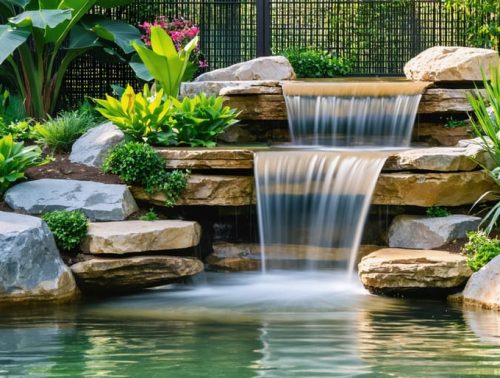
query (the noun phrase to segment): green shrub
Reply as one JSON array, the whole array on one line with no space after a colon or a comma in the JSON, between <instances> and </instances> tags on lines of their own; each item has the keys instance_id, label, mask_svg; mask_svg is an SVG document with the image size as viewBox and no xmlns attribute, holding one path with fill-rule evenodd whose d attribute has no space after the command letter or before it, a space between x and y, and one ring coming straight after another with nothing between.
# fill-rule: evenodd
<instances>
[{"instance_id":1,"label":"green shrub","mask_svg":"<svg viewBox=\"0 0 500 378\"><path fill-rule=\"evenodd\" d=\"M441 207L431 207L426 209L426 214L429 217L445 217L450 215L450 213L447 208Z\"/></svg>"},{"instance_id":2,"label":"green shrub","mask_svg":"<svg viewBox=\"0 0 500 378\"><path fill-rule=\"evenodd\" d=\"M215 141L218 135L225 131L228 127L238 122L236 118L238 114L236 110L223 105L223 97L208 97L203 94L198 95L193 98L184 98L181 102L172 97L165 99L163 89L153 95L146 84L142 92L136 93L129 85L119 100L107 95L105 100L96 99L98 106L97 111L117 126L127 135L137 141L145 142L155 145L167 146L181 144L186 144L192 146L215 146Z\"/></svg>"},{"instance_id":3,"label":"green shrub","mask_svg":"<svg viewBox=\"0 0 500 378\"><path fill-rule=\"evenodd\" d=\"M500 240L489 238L482 230L477 232L470 232L467 234L469 239L468 243L465 244L464 249L467 255L467 263L473 271L477 271L498 255L500 255Z\"/></svg>"},{"instance_id":4,"label":"green shrub","mask_svg":"<svg viewBox=\"0 0 500 378\"><path fill-rule=\"evenodd\" d=\"M24 107L24 103L23 99L19 96L11 93L0 85L0 117L6 125L24 120L27 116Z\"/></svg>"},{"instance_id":5,"label":"green shrub","mask_svg":"<svg viewBox=\"0 0 500 378\"><path fill-rule=\"evenodd\" d=\"M315 49L307 48L290 47L280 52L279 55L285 56L291 64L298 78L328 78L338 76L342 76L348 74L352 69L351 64L348 60L337 56L327 51L323 51Z\"/></svg>"},{"instance_id":6,"label":"green shrub","mask_svg":"<svg viewBox=\"0 0 500 378\"><path fill-rule=\"evenodd\" d=\"M69 252L75 250L80 244L82 240L86 237L88 228L88 221L86 216L79 210L67 211L56 211L44 214L42 218L47 224L50 230L53 234L57 245L61 250Z\"/></svg>"},{"instance_id":7,"label":"green shrub","mask_svg":"<svg viewBox=\"0 0 500 378\"><path fill-rule=\"evenodd\" d=\"M146 221L154 221L159 219L159 218L156 212L151 207L151 209L139 218L139 220Z\"/></svg>"},{"instance_id":8,"label":"green shrub","mask_svg":"<svg viewBox=\"0 0 500 378\"><path fill-rule=\"evenodd\" d=\"M24 179L25 177L24 173L26 169L44 164L49 160L45 159L42 159L42 153L39 147L35 146L24 147L23 142L15 142L11 135L8 135L0 139L0 199L8 188L17 181Z\"/></svg>"},{"instance_id":9,"label":"green shrub","mask_svg":"<svg viewBox=\"0 0 500 378\"><path fill-rule=\"evenodd\" d=\"M8 124L3 124L0 120L0 137L3 137L7 135L12 135L13 139L17 141L25 141L30 138L31 130L31 125L29 120L22 121L15 122Z\"/></svg>"},{"instance_id":10,"label":"green shrub","mask_svg":"<svg viewBox=\"0 0 500 378\"><path fill-rule=\"evenodd\" d=\"M95 118L90 114L77 111L61 112L56 118L51 118L45 123L35 125L32 134L37 143L43 145L51 150L51 151L66 152L70 151L73 143L89 129L95 125Z\"/></svg>"},{"instance_id":11,"label":"green shrub","mask_svg":"<svg viewBox=\"0 0 500 378\"><path fill-rule=\"evenodd\" d=\"M178 198L184 190L187 184L188 171L175 170L170 173L165 167L165 162L161 156L148 144L135 142L128 142L117 146L112 150L105 160L102 168L105 173L110 173L118 175L125 183L142 187L148 193L153 193L161 190L166 196L166 206L174 206Z\"/></svg>"},{"instance_id":12,"label":"green shrub","mask_svg":"<svg viewBox=\"0 0 500 378\"><path fill-rule=\"evenodd\" d=\"M236 110L223 105L223 97L208 97L203 93L192 98L185 97L182 101L173 100L175 112L173 117L175 121L175 128L177 132L177 140L179 144L187 144L194 147L195 146L212 147L216 145L215 141L218 135L224 132L230 126L238 122L236 118L238 114Z\"/></svg>"}]
</instances>

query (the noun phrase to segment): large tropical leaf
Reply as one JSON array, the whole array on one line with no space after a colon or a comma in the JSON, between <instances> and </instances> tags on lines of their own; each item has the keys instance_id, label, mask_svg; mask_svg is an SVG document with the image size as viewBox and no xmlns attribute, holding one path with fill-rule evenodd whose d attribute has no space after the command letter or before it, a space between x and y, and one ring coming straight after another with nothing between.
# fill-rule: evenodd
<instances>
[{"instance_id":1,"label":"large tropical leaf","mask_svg":"<svg viewBox=\"0 0 500 378\"><path fill-rule=\"evenodd\" d=\"M153 80L154 78L144 64L145 63L139 62L133 62L133 61L129 63L130 66L134 71L137 77L142 80L148 82Z\"/></svg>"},{"instance_id":2,"label":"large tropical leaf","mask_svg":"<svg viewBox=\"0 0 500 378\"><path fill-rule=\"evenodd\" d=\"M141 35L139 30L133 26L123 22L114 21L103 19L93 26L92 30L100 37L106 40L114 42L117 45L127 54L132 53L134 50L130 43L133 41L139 41Z\"/></svg>"},{"instance_id":3,"label":"large tropical leaf","mask_svg":"<svg viewBox=\"0 0 500 378\"><path fill-rule=\"evenodd\" d=\"M0 25L0 65L22 44L27 40L30 35L30 30L21 28L13 28L8 25Z\"/></svg>"},{"instance_id":4,"label":"large tropical leaf","mask_svg":"<svg viewBox=\"0 0 500 378\"><path fill-rule=\"evenodd\" d=\"M70 33L69 40L68 49L79 49L97 47L103 46L99 41L97 34L85 28L80 25L75 25L72 29Z\"/></svg>"},{"instance_id":5,"label":"large tropical leaf","mask_svg":"<svg viewBox=\"0 0 500 378\"><path fill-rule=\"evenodd\" d=\"M72 17L64 22L58 25L56 28L48 29L45 34L45 42L54 42L58 41L60 43L64 39L65 39L72 29L80 20L84 16L88 13L91 8L96 4L96 0L49 0L52 1L56 1L56 5L54 8L62 9L67 10L72 10Z\"/></svg>"},{"instance_id":6,"label":"large tropical leaf","mask_svg":"<svg viewBox=\"0 0 500 378\"><path fill-rule=\"evenodd\" d=\"M23 8L30 3L31 0L0 0L0 4L4 4L8 5L15 6Z\"/></svg>"},{"instance_id":7,"label":"large tropical leaf","mask_svg":"<svg viewBox=\"0 0 500 378\"><path fill-rule=\"evenodd\" d=\"M65 10L55 9L39 9L41 10L30 11L26 11L16 16L9 19L10 23L19 27L23 27L32 26L41 29L54 28L67 20L71 19L72 11L69 9Z\"/></svg>"}]
</instances>

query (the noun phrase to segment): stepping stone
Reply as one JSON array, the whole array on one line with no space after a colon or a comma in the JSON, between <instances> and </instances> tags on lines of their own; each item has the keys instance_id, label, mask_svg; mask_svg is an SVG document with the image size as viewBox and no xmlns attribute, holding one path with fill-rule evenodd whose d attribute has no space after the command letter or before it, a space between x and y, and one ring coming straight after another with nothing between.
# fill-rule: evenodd
<instances>
[{"instance_id":1,"label":"stepping stone","mask_svg":"<svg viewBox=\"0 0 500 378\"><path fill-rule=\"evenodd\" d=\"M199 244L201 233L201 228L198 223L189 221L169 220L159 220L155 221L128 221L116 222L94 223L89 224L88 234L82 245L82 251L86 253L95 254L121 254L165 250L180 249L193 247Z\"/></svg>"},{"instance_id":2,"label":"stepping stone","mask_svg":"<svg viewBox=\"0 0 500 378\"><path fill-rule=\"evenodd\" d=\"M135 256L137 257L119 258L97 258L78 263L70 267L75 277L78 285L83 292L88 292L97 293L100 295L112 294L118 292L129 292L146 288L164 285L178 282L185 278L195 275L203 271L203 263L199 260L194 258L165 256Z\"/></svg>"},{"instance_id":3,"label":"stepping stone","mask_svg":"<svg viewBox=\"0 0 500 378\"><path fill-rule=\"evenodd\" d=\"M5 212L0 212L0 305L13 302L52 301L65 301L70 300L76 296L76 284L70 271L61 259L52 234L45 223L40 219L36 217Z\"/></svg>"},{"instance_id":4,"label":"stepping stone","mask_svg":"<svg viewBox=\"0 0 500 378\"><path fill-rule=\"evenodd\" d=\"M476 306L500 311L500 256L498 256L493 259L481 269L473 274L467 284L463 292L463 304Z\"/></svg>"},{"instance_id":5,"label":"stepping stone","mask_svg":"<svg viewBox=\"0 0 500 378\"><path fill-rule=\"evenodd\" d=\"M112 148L122 141L124 140L124 133L116 126L112 122L108 122L89 130L83 135L73 144L70 156L70 161L72 162L94 167L101 167L104 160Z\"/></svg>"},{"instance_id":6,"label":"stepping stone","mask_svg":"<svg viewBox=\"0 0 500 378\"><path fill-rule=\"evenodd\" d=\"M56 210L81 210L92 221L115 221L122 220L139 209L126 185L106 184L86 181L51 179L43 179L21 183L8 190L5 195L5 201L12 209L35 215Z\"/></svg>"},{"instance_id":7,"label":"stepping stone","mask_svg":"<svg viewBox=\"0 0 500 378\"><path fill-rule=\"evenodd\" d=\"M459 291L465 284L472 273L466 262L466 257L459 254L444 251L386 248L374 252L363 258L358 266L358 274L364 286L372 293L393 296L425 296L436 297L445 296Z\"/></svg>"},{"instance_id":8,"label":"stepping stone","mask_svg":"<svg viewBox=\"0 0 500 378\"><path fill-rule=\"evenodd\" d=\"M476 230L481 222L481 218L472 216L462 215L452 215L444 217L433 217L405 215L395 217L389 229L388 236L389 247L424 249L429 249L438 248L456 239L462 238L466 237L467 232Z\"/></svg>"}]
</instances>

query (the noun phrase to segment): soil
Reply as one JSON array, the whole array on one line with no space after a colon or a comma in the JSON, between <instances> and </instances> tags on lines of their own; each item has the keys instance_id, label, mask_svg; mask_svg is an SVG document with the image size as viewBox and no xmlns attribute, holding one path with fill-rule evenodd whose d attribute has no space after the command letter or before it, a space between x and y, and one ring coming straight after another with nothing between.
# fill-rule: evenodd
<instances>
[{"instance_id":1,"label":"soil","mask_svg":"<svg viewBox=\"0 0 500 378\"><path fill-rule=\"evenodd\" d=\"M68 155L54 155L54 161L48 164L39 167L29 168L26 172L26 177L30 180L34 180L46 178L57 179L66 179L88 181L93 181L108 184L124 184L117 176L109 174L104 174L97 168L87 166L70 162Z\"/></svg>"}]
</instances>

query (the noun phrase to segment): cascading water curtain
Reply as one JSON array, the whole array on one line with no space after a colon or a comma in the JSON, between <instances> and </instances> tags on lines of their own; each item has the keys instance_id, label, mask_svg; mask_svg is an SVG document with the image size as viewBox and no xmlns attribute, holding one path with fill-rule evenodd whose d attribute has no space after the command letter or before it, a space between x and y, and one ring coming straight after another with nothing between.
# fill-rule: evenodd
<instances>
[{"instance_id":1,"label":"cascading water curtain","mask_svg":"<svg viewBox=\"0 0 500 378\"><path fill-rule=\"evenodd\" d=\"M262 262L263 270L270 268L297 268L316 269L335 266L347 268L350 273L355 267L357 254L372 195L379 175L390 150L409 146L413 126L421 94L426 84L403 83L386 85L382 83L333 84L303 83L284 86L292 144L287 148L257 153L255 159L255 170L259 227L263 258Z\"/></svg>"}]
</instances>

